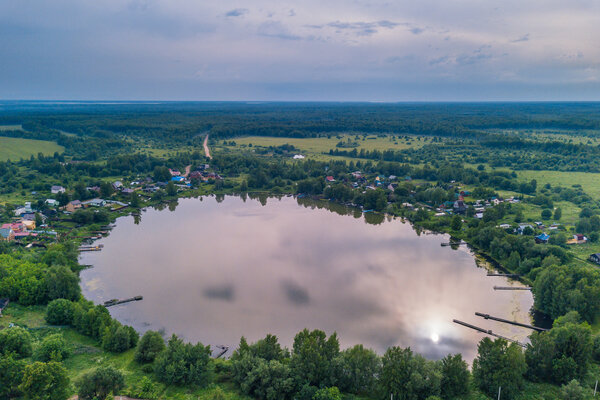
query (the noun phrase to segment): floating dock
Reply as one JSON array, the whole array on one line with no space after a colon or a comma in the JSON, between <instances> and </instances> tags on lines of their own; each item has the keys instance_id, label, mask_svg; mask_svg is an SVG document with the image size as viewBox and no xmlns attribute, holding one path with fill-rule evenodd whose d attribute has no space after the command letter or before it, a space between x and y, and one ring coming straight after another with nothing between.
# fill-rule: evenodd
<instances>
[{"instance_id":1,"label":"floating dock","mask_svg":"<svg viewBox=\"0 0 600 400\"><path fill-rule=\"evenodd\" d=\"M524 287L514 286L516 287L510 286L494 286L494 290L527 290L531 291L533 289L530 287Z\"/></svg>"},{"instance_id":2,"label":"floating dock","mask_svg":"<svg viewBox=\"0 0 600 400\"><path fill-rule=\"evenodd\" d=\"M491 316L492 315L476 312L475 313L476 316L482 317L485 319L489 319L505 323L530 329L535 330L539 332L543 332L549 330L544 328L538 327L531 325L508 320L502 318Z\"/></svg>"},{"instance_id":3,"label":"floating dock","mask_svg":"<svg viewBox=\"0 0 600 400\"><path fill-rule=\"evenodd\" d=\"M105 302L103 304L104 307L109 307L113 306L130 302L143 300L143 296L137 296L130 298L121 300L117 299L112 299Z\"/></svg>"},{"instance_id":4,"label":"floating dock","mask_svg":"<svg viewBox=\"0 0 600 400\"><path fill-rule=\"evenodd\" d=\"M516 340L496 334L491 330L487 330L467 323L459 320L453 319L453 322L458 324L488 335L506 340L507 341L515 343L524 348L528 347L527 346L527 345Z\"/></svg>"}]
</instances>

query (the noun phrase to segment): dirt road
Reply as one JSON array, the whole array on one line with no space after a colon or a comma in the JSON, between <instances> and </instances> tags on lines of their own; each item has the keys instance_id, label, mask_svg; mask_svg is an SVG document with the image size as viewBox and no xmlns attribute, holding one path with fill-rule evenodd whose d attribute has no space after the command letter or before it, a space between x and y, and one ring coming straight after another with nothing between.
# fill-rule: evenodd
<instances>
[{"instance_id":1,"label":"dirt road","mask_svg":"<svg viewBox=\"0 0 600 400\"><path fill-rule=\"evenodd\" d=\"M204 146L204 148L205 156L210 159L212 159L208 145L208 143L209 135L207 134L205 138L203 146Z\"/></svg>"}]
</instances>

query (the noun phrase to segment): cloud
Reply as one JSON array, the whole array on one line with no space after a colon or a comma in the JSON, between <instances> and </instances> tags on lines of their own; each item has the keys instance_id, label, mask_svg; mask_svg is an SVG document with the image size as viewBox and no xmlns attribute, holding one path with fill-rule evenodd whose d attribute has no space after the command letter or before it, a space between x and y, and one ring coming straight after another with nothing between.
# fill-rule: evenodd
<instances>
[{"instance_id":1,"label":"cloud","mask_svg":"<svg viewBox=\"0 0 600 400\"><path fill-rule=\"evenodd\" d=\"M290 303L301 306L306 305L310 302L310 298L307 290L296 283L292 281L282 281L282 288L286 297Z\"/></svg>"},{"instance_id":2,"label":"cloud","mask_svg":"<svg viewBox=\"0 0 600 400\"><path fill-rule=\"evenodd\" d=\"M297 35L291 34L288 30L281 22L277 21L267 21L260 24L257 31L258 35L268 37L281 39L286 40L298 40L302 38Z\"/></svg>"},{"instance_id":3,"label":"cloud","mask_svg":"<svg viewBox=\"0 0 600 400\"><path fill-rule=\"evenodd\" d=\"M208 287L203 290L203 295L208 299L222 300L229 302L233 301L235 297L235 293L234 289L232 285L224 285L222 286L216 286Z\"/></svg>"},{"instance_id":4,"label":"cloud","mask_svg":"<svg viewBox=\"0 0 600 400\"><path fill-rule=\"evenodd\" d=\"M530 40L529 39L530 34L528 33L522 36L517 39L511 41L511 43L525 42Z\"/></svg>"},{"instance_id":5,"label":"cloud","mask_svg":"<svg viewBox=\"0 0 600 400\"><path fill-rule=\"evenodd\" d=\"M249 11L248 9L242 8L235 8L237 9L233 9L225 13L225 16L228 17L239 17L244 15L248 13Z\"/></svg>"}]
</instances>

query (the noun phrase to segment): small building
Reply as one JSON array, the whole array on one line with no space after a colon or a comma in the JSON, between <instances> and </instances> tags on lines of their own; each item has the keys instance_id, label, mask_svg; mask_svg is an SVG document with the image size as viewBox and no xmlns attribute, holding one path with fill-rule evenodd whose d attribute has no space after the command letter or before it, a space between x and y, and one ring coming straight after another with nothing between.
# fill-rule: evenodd
<instances>
[{"instance_id":1,"label":"small building","mask_svg":"<svg viewBox=\"0 0 600 400\"><path fill-rule=\"evenodd\" d=\"M82 205L81 201L77 200L74 200L70 202L64 207L65 211L71 212L72 213L81 208L82 206Z\"/></svg>"},{"instance_id":2,"label":"small building","mask_svg":"<svg viewBox=\"0 0 600 400\"><path fill-rule=\"evenodd\" d=\"M550 237L548 234L544 233L541 234L535 237L535 242L539 244L543 244L548 243L548 241Z\"/></svg>"},{"instance_id":3,"label":"small building","mask_svg":"<svg viewBox=\"0 0 600 400\"><path fill-rule=\"evenodd\" d=\"M305 157L306 156L299 154L297 154L293 156L293 159L304 159Z\"/></svg>"},{"instance_id":4,"label":"small building","mask_svg":"<svg viewBox=\"0 0 600 400\"><path fill-rule=\"evenodd\" d=\"M14 231L10 228L0 228L0 240L5 241L10 241L14 240L15 236Z\"/></svg>"},{"instance_id":5,"label":"small building","mask_svg":"<svg viewBox=\"0 0 600 400\"><path fill-rule=\"evenodd\" d=\"M171 179L171 181L179 183L184 181L185 179L184 177L180 176L173 176Z\"/></svg>"},{"instance_id":6,"label":"small building","mask_svg":"<svg viewBox=\"0 0 600 400\"><path fill-rule=\"evenodd\" d=\"M170 171L171 176L179 176L181 175L180 171L175 169L176 170L173 170L169 168L169 173Z\"/></svg>"},{"instance_id":7,"label":"small building","mask_svg":"<svg viewBox=\"0 0 600 400\"><path fill-rule=\"evenodd\" d=\"M121 181L116 181L112 184L113 188L113 189L117 190L121 190L123 187L123 185Z\"/></svg>"},{"instance_id":8,"label":"small building","mask_svg":"<svg viewBox=\"0 0 600 400\"><path fill-rule=\"evenodd\" d=\"M600 253L593 253L595 254L591 254L588 259L590 259L588 260L597 264L600 264Z\"/></svg>"},{"instance_id":9,"label":"small building","mask_svg":"<svg viewBox=\"0 0 600 400\"><path fill-rule=\"evenodd\" d=\"M121 193L126 194L130 194L134 193L134 190L130 188L124 188L121 192Z\"/></svg>"},{"instance_id":10,"label":"small building","mask_svg":"<svg viewBox=\"0 0 600 400\"><path fill-rule=\"evenodd\" d=\"M59 202L57 200L53 199L46 199L45 202L48 206L53 207L55 207L59 205Z\"/></svg>"},{"instance_id":11,"label":"small building","mask_svg":"<svg viewBox=\"0 0 600 400\"><path fill-rule=\"evenodd\" d=\"M518 233L522 235L527 228L531 228L529 229L534 230L533 226L529 224L520 224L518 228L517 229Z\"/></svg>"},{"instance_id":12,"label":"small building","mask_svg":"<svg viewBox=\"0 0 600 400\"><path fill-rule=\"evenodd\" d=\"M507 229L511 228L511 225L506 223L504 223L497 226L502 229Z\"/></svg>"},{"instance_id":13,"label":"small building","mask_svg":"<svg viewBox=\"0 0 600 400\"><path fill-rule=\"evenodd\" d=\"M326 178L325 178L327 182L335 182L335 180L333 176L326 176Z\"/></svg>"},{"instance_id":14,"label":"small building","mask_svg":"<svg viewBox=\"0 0 600 400\"><path fill-rule=\"evenodd\" d=\"M103 207L106 205L106 201L102 199L96 198L94 199L88 200L81 203L84 207L91 207L89 206L96 207Z\"/></svg>"},{"instance_id":15,"label":"small building","mask_svg":"<svg viewBox=\"0 0 600 400\"><path fill-rule=\"evenodd\" d=\"M587 237L582 234L575 234L571 239L567 241L567 244L583 244L587 243Z\"/></svg>"},{"instance_id":16,"label":"small building","mask_svg":"<svg viewBox=\"0 0 600 400\"><path fill-rule=\"evenodd\" d=\"M51 193L54 194L63 193L66 191L64 187L58 185L55 185L51 186Z\"/></svg>"}]
</instances>

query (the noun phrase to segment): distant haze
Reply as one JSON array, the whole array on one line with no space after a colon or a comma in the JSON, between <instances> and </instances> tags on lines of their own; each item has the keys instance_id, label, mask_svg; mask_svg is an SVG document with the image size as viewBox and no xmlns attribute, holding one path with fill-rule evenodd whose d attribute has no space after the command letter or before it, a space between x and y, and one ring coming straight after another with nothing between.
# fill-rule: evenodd
<instances>
[{"instance_id":1,"label":"distant haze","mask_svg":"<svg viewBox=\"0 0 600 400\"><path fill-rule=\"evenodd\" d=\"M600 100L600 0L462 1L433 0L403 1L376 0L278 1L106 0L92 1L70 0L5 0L0 3L0 99L145 100L258 100L409 101L532 100Z\"/></svg>"}]
</instances>

